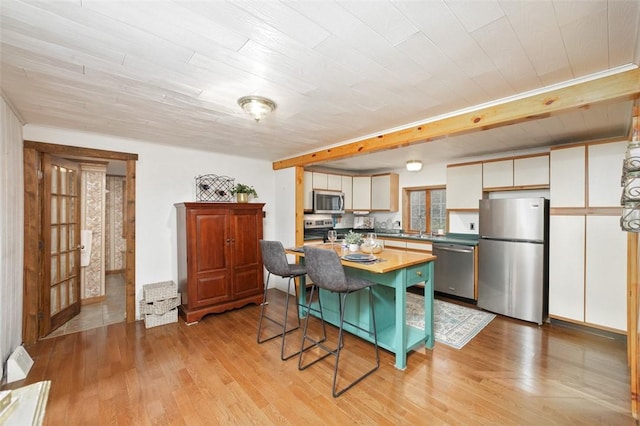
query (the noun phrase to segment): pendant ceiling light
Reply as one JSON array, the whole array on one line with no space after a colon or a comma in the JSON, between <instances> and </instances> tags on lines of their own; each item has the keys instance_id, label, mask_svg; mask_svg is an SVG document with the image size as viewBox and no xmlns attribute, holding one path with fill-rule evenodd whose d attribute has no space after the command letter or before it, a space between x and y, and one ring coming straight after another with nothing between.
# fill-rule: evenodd
<instances>
[{"instance_id":1,"label":"pendant ceiling light","mask_svg":"<svg viewBox=\"0 0 640 426\"><path fill-rule=\"evenodd\" d=\"M266 115L272 112L276 109L276 104L270 99L258 96L246 96L238 99L238 104L258 122Z\"/></svg>"},{"instance_id":2,"label":"pendant ceiling light","mask_svg":"<svg viewBox=\"0 0 640 426\"><path fill-rule=\"evenodd\" d=\"M422 168L422 162L419 160L409 160L408 162L407 160L406 167L407 171L420 171Z\"/></svg>"}]
</instances>

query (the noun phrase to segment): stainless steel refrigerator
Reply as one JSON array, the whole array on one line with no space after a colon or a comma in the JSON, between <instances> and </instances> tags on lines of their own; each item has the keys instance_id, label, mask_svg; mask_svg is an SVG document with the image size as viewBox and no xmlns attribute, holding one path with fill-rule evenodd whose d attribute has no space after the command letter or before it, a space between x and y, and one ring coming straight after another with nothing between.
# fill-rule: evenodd
<instances>
[{"instance_id":1,"label":"stainless steel refrigerator","mask_svg":"<svg viewBox=\"0 0 640 426\"><path fill-rule=\"evenodd\" d=\"M489 311L526 321L542 324L548 317L548 239L549 205L545 198L519 198L515 199L484 199L479 201L478 294L477 306Z\"/></svg>"}]
</instances>

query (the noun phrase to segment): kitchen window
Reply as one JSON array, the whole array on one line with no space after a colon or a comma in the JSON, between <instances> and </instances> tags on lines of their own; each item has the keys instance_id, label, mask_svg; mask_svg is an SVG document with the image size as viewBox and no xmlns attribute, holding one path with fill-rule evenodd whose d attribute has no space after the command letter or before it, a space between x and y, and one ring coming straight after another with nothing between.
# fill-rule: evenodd
<instances>
[{"instance_id":1,"label":"kitchen window","mask_svg":"<svg viewBox=\"0 0 640 426\"><path fill-rule=\"evenodd\" d=\"M424 187L409 187L403 188L403 222L405 232L426 233L430 233L439 230L446 230L446 190L444 186L426 186Z\"/></svg>"}]
</instances>

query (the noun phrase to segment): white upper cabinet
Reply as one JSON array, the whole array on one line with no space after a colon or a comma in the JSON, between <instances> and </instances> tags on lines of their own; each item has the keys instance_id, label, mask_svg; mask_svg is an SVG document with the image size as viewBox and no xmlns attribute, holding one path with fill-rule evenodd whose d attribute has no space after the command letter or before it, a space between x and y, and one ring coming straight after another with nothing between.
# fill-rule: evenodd
<instances>
[{"instance_id":1,"label":"white upper cabinet","mask_svg":"<svg viewBox=\"0 0 640 426\"><path fill-rule=\"evenodd\" d=\"M327 189L330 190L338 191L342 191L342 176L340 175L328 174L327 177Z\"/></svg>"},{"instance_id":2,"label":"white upper cabinet","mask_svg":"<svg viewBox=\"0 0 640 426\"><path fill-rule=\"evenodd\" d=\"M352 204L353 210L365 210L367 211L371 209L371 176L354 176L352 182L353 193L352 196Z\"/></svg>"},{"instance_id":3,"label":"white upper cabinet","mask_svg":"<svg viewBox=\"0 0 640 426\"><path fill-rule=\"evenodd\" d=\"M622 190L621 185L620 178L622 171L622 165L627 145L626 141L601 144L593 144L588 146L588 175L589 193L588 203L590 207L619 207Z\"/></svg>"},{"instance_id":4,"label":"white upper cabinet","mask_svg":"<svg viewBox=\"0 0 640 426\"><path fill-rule=\"evenodd\" d=\"M352 176L348 176L342 175L341 178L341 189L344 194L344 206L345 210L352 210L353 202L353 197L352 199L353 191L353 180Z\"/></svg>"},{"instance_id":5,"label":"white upper cabinet","mask_svg":"<svg viewBox=\"0 0 640 426\"><path fill-rule=\"evenodd\" d=\"M398 191L399 181L398 174L394 173L371 176L371 210L384 211L398 211Z\"/></svg>"},{"instance_id":6,"label":"white upper cabinet","mask_svg":"<svg viewBox=\"0 0 640 426\"><path fill-rule=\"evenodd\" d=\"M549 155L545 153L541 155L535 155L524 157L506 158L483 162L483 188L488 191L511 189L520 189L545 187L549 187Z\"/></svg>"},{"instance_id":7,"label":"white upper cabinet","mask_svg":"<svg viewBox=\"0 0 640 426\"><path fill-rule=\"evenodd\" d=\"M328 189L328 174L324 173L313 172L313 189L321 189L325 190Z\"/></svg>"},{"instance_id":8,"label":"white upper cabinet","mask_svg":"<svg viewBox=\"0 0 640 426\"><path fill-rule=\"evenodd\" d=\"M550 154L550 205L552 208L561 207L585 207L586 177L585 175L586 167L585 159L586 151L585 145L567 148L553 149Z\"/></svg>"},{"instance_id":9,"label":"white upper cabinet","mask_svg":"<svg viewBox=\"0 0 640 426\"><path fill-rule=\"evenodd\" d=\"M512 159L508 159L506 160L483 162L482 178L483 186L485 188L495 188L512 187L514 183L513 165L514 163Z\"/></svg>"},{"instance_id":10,"label":"white upper cabinet","mask_svg":"<svg viewBox=\"0 0 640 426\"><path fill-rule=\"evenodd\" d=\"M455 165L447 166L446 199L447 209L479 209L479 201L482 197L482 163L474 163L465 165Z\"/></svg>"},{"instance_id":11,"label":"white upper cabinet","mask_svg":"<svg viewBox=\"0 0 640 426\"><path fill-rule=\"evenodd\" d=\"M519 158L514 159L513 167L514 185L516 187L539 186L545 186L549 185L549 157L548 153L543 155Z\"/></svg>"}]
</instances>

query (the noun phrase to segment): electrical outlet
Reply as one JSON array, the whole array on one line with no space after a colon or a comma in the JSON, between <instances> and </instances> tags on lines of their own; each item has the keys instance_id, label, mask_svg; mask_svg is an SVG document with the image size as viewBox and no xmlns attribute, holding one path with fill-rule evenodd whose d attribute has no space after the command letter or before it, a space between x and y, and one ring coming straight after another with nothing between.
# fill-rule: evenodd
<instances>
[{"instance_id":1,"label":"electrical outlet","mask_svg":"<svg viewBox=\"0 0 640 426\"><path fill-rule=\"evenodd\" d=\"M475 230L475 223L471 222L470 225L470 230Z\"/></svg>"}]
</instances>

